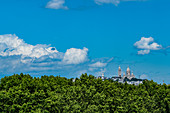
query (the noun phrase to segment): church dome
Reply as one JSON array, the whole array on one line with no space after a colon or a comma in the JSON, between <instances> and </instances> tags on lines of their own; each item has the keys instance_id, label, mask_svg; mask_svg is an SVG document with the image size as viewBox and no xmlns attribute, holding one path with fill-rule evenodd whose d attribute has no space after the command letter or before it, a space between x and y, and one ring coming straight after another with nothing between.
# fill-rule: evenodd
<instances>
[{"instance_id":1,"label":"church dome","mask_svg":"<svg viewBox=\"0 0 170 113\"><path fill-rule=\"evenodd\" d=\"M127 72L130 72L129 66L127 69Z\"/></svg>"},{"instance_id":2,"label":"church dome","mask_svg":"<svg viewBox=\"0 0 170 113\"><path fill-rule=\"evenodd\" d=\"M121 72L121 67L119 65L119 69Z\"/></svg>"}]
</instances>

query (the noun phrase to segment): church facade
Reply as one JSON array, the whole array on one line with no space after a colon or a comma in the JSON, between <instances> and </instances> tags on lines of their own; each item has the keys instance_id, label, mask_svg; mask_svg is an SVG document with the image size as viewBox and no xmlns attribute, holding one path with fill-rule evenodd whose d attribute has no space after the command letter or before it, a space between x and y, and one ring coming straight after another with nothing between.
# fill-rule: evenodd
<instances>
[{"instance_id":1,"label":"church facade","mask_svg":"<svg viewBox=\"0 0 170 113\"><path fill-rule=\"evenodd\" d=\"M121 72L121 67L119 66L118 72L118 76L124 79L126 77L131 80L131 79L136 77L135 76L132 71L132 74L129 67L128 67L126 71L126 75L125 73L123 73L123 77L121 77L122 71Z\"/></svg>"},{"instance_id":2,"label":"church facade","mask_svg":"<svg viewBox=\"0 0 170 113\"><path fill-rule=\"evenodd\" d=\"M132 73L134 72L131 72L129 67L127 67L126 73L124 72L122 77L122 70L120 66L119 65L118 71L118 75L116 76L110 77L112 78L106 77L105 78L104 73L102 73L102 76L95 77L95 79L99 79L99 78L103 80L101 81L112 79L110 80L116 81L120 83L124 83L127 82L128 84L132 84L137 85L142 84L145 79L140 79L136 78L134 74ZM73 79L73 82L75 82L75 79Z\"/></svg>"},{"instance_id":3,"label":"church facade","mask_svg":"<svg viewBox=\"0 0 170 113\"><path fill-rule=\"evenodd\" d=\"M112 78L105 77L103 73L102 76L98 76L97 78L101 78L103 81L107 79L110 79L114 81L119 81L117 82L123 83L127 82L129 84L133 84L137 85L142 83L142 81L144 80L135 78L135 74L134 76L133 71L132 73L129 67L127 67L126 73L124 72L122 77L122 70L120 66L119 65L118 72L118 76L110 77Z\"/></svg>"}]
</instances>

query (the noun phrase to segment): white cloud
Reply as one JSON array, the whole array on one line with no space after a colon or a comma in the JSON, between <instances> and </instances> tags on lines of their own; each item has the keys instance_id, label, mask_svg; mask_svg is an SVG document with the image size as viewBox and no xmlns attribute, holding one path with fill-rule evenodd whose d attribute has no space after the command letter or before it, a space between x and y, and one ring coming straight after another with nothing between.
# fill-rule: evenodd
<instances>
[{"instance_id":1,"label":"white cloud","mask_svg":"<svg viewBox=\"0 0 170 113\"><path fill-rule=\"evenodd\" d=\"M148 38L142 37L141 40L137 41L134 45L137 49L142 49L138 51L138 54L143 54L141 55L148 54L150 53L150 50L159 50L163 48L161 44L160 46L159 44L153 41L155 40L151 37Z\"/></svg>"},{"instance_id":2,"label":"white cloud","mask_svg":"<svg viewBox=\"0 0 170 113\"><path fill-rule=\"evenodd\" d=\"M109 3L117 5L120 3L120 0L94 0L96 4L100 5L104 3L111 4Z\"/></svg>"},{"instance_id":3,"label":"white cloud","mask_svg":"<svg viewBox=\"0 0 170 113\"><path fill-rule=\"evenodd\" d=\"M58 52L54 47L49 47L48 45L44 45L38 44L34 46L26 43L21 39L20 39L15 35L8 34L6 35L0 35L0 48L1 46L0 52L0 56L7 56L20 55L23 57L21 58L30 57L35 58L39 58L43 56L48 55L48 56L53 58L54 56L55 58L55 54L59 53Z\"/></svg>"},{"instance_id":4,"label":"white cloud","mask_svg":"<svg viewBox=\"0 0 170 113\"><path fill-rule=\"evenodd\" d=\"M104 67L108 64L107 63L103 63L99 61L95 63L88 65L91 67Z\"/></svg>"},{"instance_id":5,"label":"white cloud","mask_svg":"<svg viewBox=\"0 0 170 113\"><path fill-rule=\"evenodd\" d=\"M106 64L107 64L114 58L104 58L92 59L88 59L88 49L84 47L85 48L81 49L73 48L67 49L65 53L57 51L55 47L51 47L50 45L40 44L34 45L28 44L23 40L19 38L15 35L8 34L6 35L0 35L0 74L6 74L21 73L26 73L38 75L47 74L53 74L69 76L71 75L72 77L86 72L95 75L96 72L101 72L101 69L105 68ZM90 71L90 68L94 68L92 69Z\"/></svg>"},{"instance_id":6,"label":"white cloud","mask_svg":"<svg viewBox=\"0 0 170 113\"><path fill-rule=\"evenodd\" d=\"M87 70L92 71L99 69L98 68L91 67Z\"/></svg>"},{"instance_id":7,"label":"white cloud","mask_svg":"<svg viewBox=\"0 0 170 113\"><path fill-rule=\"evenodd\" d=\"M107 70L105 68L108 64L109 63L114 59L112 58L102 58L93 60L92 61L88 66L89 66L88 70L92 72L93 71L97 71L95 74L99 75L97 74L101 73L101 70ZM100 72L99 70L100 68Z\"/></svg>"},{"instance_id":8,"label":"white cloud","mask_svg":"<svg viewBox=\"0 0 170 113\"><path fill-rule=\"evenodd\" d=\"M65 2L65 0L52 0L48 2L46 6L46 8L55 9L65 9L65 10L69 8L66 6L64 6Z\"/></svg>"},{"instance_id":9,"label":"white cloud","mask_svg":"<svg viewBox=\"0 0 170 113\"><path fill-rule=\"evenodd\" d=\"M151 53L150 52L150 50L142 50L138 51L138 54L142 55L147 54Z\"/></svg>"},{"instance_id":10,"label":"white cloud","mask_svg":"<svg viewBox=\"0 0 170 113\"><path fill-rule=\"evenodd\" d=\"M20 55L22 59L20 60L24 63L30 62L35 60L36 58L38 62L42 61L47 59L45 58L51 58L62 59L62 62L60 63L71 64L79 64L84 62L88 60L88 49L84 47L83 49L72 48L68 49L67 49L66 53L62 53L58 51L57 51L55 47L51 47L48 45L37 44L36 46L25 43L22 39L20 39L15 35L8 34L6 35L0 35L0 56L9 56ZM48 57L45 57L46 56Z\"/></svg>"},{"instance_id":11,"label":"white cloud","mask_svg":"<svg viewBox=\"0 0 170 113\"><path fill-rule=\"evenodd\" d=\"M79 64L84 62L88 60L87 53L88 55L88 49L84 47L83 49L78 49L74 48L68 49L67 50L64 56L63 61L64 63L69 64Z\"/></svg>"},{"instance_id":12,"label":"white cloud","mask_svg":"<svg viewBox=\"0 0 170 113\"><path fill-rule=\"evenodd\" d=\"M113 4L117 6L119 4L121 3L119 2L123 2L134 1L146 1L144 0L94 0L96 4L100 5L105 4Z\"/></svg>"},{"instance_id":13,"label":"white cloud","mask_svg":"<svg viewBox=\"0 0 170 113\"><path fill-rule=\"evenodd\" d=\"M135 46L139 49L144 49L153 50L157 50L162 49L162 46L157 43L153 42L155 40L151 37L148 38L142 37L140 41L138 41L133 45Z\"/></svg>"},{"instance_id":14,"label":"white cloud","mask_svg":"<svg viewBox=\"0 0 170 113\"><path fill-rule=\"evenodd\" d=\"M90 3L94 4L94 3L98 5L107 4L113 4L117 6L119 4L121 3L119 2L123 2L136 1L147 1L145 0L89 0L91 1L87 0L86 1L80 0L75 2L74 0L70 0L72 1L70 3L73 3L71 4L69 4L69 1L68 4L68 6L65 5L65 0L51 0L47 3L46 8L55 9L63 9L67 10L68 9L73 7L71 6L76 7L74 6L79 7L80 6L81 8L83 4L84 5L86 6L87 4L84 3L87 2L88 4L92 4ZM81 3L82 5L78 4Z\"/></svg>"}]
</instances>

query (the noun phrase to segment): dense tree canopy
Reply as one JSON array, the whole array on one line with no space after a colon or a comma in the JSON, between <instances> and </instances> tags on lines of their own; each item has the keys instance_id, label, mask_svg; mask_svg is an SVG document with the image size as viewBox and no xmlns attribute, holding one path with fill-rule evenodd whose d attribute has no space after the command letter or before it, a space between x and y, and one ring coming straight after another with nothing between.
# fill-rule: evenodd
<instances>
[{"instance_id":1,"label":"dense tree canopy","mask_svg":"<svg viewBox=\"0 0 170 113\"><path fill-rule=\"evenodd\" d=\"M13 113L20 112L31 112L48 113L52 112L61 113L74 113L85 112L83 113L108 112L122 113L126 112L128 113L135 112L139 112L144 113L148 112L161 113L161 112L168 113L170 112L170 85L162 84L164 85L158 84L152 80L150 81L146 80L141 84L137 86L133 85L125 84L120 83L109 80L102 81L102 79L95 79L93 75L82 74L79 80L77 77L74 83L73 78L69 79L64 77L56 76L57 77L51 76L41 76L41 78L32 77L29 75L25 75L21 73L19 76L18 74L2 78L1 77L0 84L0 111L5 113L9 112Z\"/></svg>"}]
</instances>

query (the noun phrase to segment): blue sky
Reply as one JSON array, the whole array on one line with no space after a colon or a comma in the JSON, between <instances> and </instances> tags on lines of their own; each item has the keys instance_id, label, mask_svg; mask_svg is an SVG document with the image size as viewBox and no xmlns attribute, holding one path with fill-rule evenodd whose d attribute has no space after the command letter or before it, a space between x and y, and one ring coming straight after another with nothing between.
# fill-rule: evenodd
<instances>
[{"instance_id":1,"label":"blue sky","mask_svg":"<svg viewBox=\"0 0 170 113\"><path fill-rule=\"evenodd\" d=\"M144 78L151 79L161 84L163 80L167 83L170 83L170 48L169 50L170 42L170 20L170 0L50 0L1 0L0 3L0 61L0 72L1 76L10 75L16 73L28 73L34 76L47 75L60 75L68 78L73 77L79 77L83 73L93 74L93 75L98 76L102 73L109 77L117 74L118 66L120 65L124 73L128 65L137 77L140 75Z\"/></svg>"}]
</instances>

